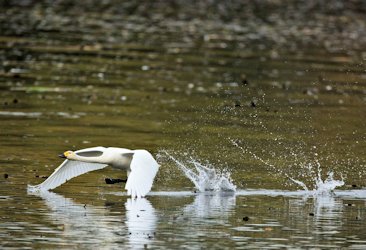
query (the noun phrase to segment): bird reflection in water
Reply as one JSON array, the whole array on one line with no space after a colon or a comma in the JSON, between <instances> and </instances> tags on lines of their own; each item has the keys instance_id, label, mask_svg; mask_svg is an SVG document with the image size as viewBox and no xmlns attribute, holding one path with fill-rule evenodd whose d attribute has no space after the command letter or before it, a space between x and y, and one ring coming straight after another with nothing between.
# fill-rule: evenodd
<instances>
[{"instance_id":1,"label":"bird reflection in water","mask_svg":"<svg viewBox=\"0 0 366 250\"><path fill-rule=\"evenodd\" d=\"M62 229L62 237L65 242L71 242L83 245L96 244L102 244L105 248L116 247L122 243L128 245L128 248L142 248L151 242L155 232L157 220L155 210L149 201L144 198L134 199L128 198L124 205L126 213L125 218L125 223L121 223L121 218L114 213L109 214L109 211L103 206L97 206L85 205L76 203L71 199L55 193L46 191L31 194L42 198L49 209L46 213L52 222ZM124 215L122 210L120 214Z\"/></svg>"},{"instance_id":2,"label":"bird reflection in water","mask_svg":"<svg viewBox=\"0 0 366 250\"><path fill-rule=\"evenodd\" d=\"M136 248L141 249L158 243L156 239L157 235L156 231L159 220L156 210L147 199L143 198L133 199L129 198L123 203L125 210L121 207L121 203L107 202L107 206L98 206L79 204L75 202L70 198L66 198L62 195L47 191L30 194L41 197L49 209L39 211L44 213L50 218L47 220L52 222L51 230L55 233L62 235L61 242L55 243L62 245L78 244L85 247L97 244L100 246L102 244L104 248L116 248L122 245L128 249L132 249ZM234 192L204 192L196 194L190 193L189 195L195 196L193 202L189 204L180 204L177 208L186 220L181 221L182 225L175 230L182 230L187 233L191 234L190 230L198 224L203 226L202 230L206 230L210 231L212 223L224 224L228 222L229 217L235 207L236 198ZM158 192L162 199L167 196L175 197L179 200L180 195L175 192ZM164 218L171 211L162 211ZM60 230L54 231L54 224ZM162 219L160 223L166 223L166 220ZM158 234L163 234L168 232L161 232ZM207 227L202 225L208 223ZM186 191L183 196L187 196ZM45 223L49 226L46 219ZM153 191L150 195L154 195Z\"/></svg>"},{"instance_id":3,"label":"bird reflection in water","mask_svg":"<svg viewBox=\"0 0 366 250\"><path fill-rule=\"evenodd\" d=\"M131 246L137 246L141 244L145 245L154 237L157 221L156 213L154 208L148 200L144 198L138 199L140 198L134 199L128 198L125 204L126 212L126 223L129 234L129 242Z\"/></svg>"}]
</instances>

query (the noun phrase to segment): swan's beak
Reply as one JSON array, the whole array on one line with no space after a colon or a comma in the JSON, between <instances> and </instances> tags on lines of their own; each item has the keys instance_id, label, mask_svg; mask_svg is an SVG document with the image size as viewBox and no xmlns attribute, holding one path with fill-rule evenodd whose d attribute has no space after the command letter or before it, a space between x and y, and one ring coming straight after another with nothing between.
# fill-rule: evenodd
<instances>
[{"instance_id":1,"label":"swan's beak","mask_svg":"<svg viewBox=\"0 0 366 250\"><path fill-rule=\"evenodd\" d=\"M65 157L64 153L60 154L59 155L60 158L65 158L66 160L66 155Z\"/></svg>"}]
</instances>

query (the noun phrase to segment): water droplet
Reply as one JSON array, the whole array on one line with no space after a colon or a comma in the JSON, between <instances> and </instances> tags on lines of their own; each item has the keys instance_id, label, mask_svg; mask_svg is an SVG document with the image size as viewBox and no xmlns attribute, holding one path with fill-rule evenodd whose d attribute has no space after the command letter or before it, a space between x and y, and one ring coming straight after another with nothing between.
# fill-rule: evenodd
<instances>
[{"instance_id":1,"label":"water droplet","mask_svg":"<svg viewBox=\"0 0 366 250\"><path fill-rule=\"evenodd\" d=\"M144 65L140 68L144 71L146 71L150 69L151 68L147 65Z\"/></svg>"}]
</instances>

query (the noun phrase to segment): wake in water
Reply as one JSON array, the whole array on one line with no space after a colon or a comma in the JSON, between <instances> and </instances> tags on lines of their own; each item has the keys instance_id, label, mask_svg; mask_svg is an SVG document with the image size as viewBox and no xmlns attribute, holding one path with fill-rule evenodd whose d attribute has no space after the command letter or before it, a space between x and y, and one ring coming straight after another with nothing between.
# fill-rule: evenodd
<instances>
[{"instance_id":1,"label":"wake in water","mask_svg":"<svg viewBox=\"0 0 366 250\"><path fill-rule=\"evenodd\" d=\"M323 182L321 175L322 171L321 170L320 164L316 159L317 175L312 177L314 183L314 187L311 191L304 182L295 179L290 176L278 168L264 160L258 156L254 153L246 149L241 146L235 141L231 139L231 143L238 148L244 153L249 153L255 159L261 162L271 170L277 171L280 174L285 176L294 183L301 187L304 191L308 192L314 195L327 195L332 194L337 187L341 187L345 184L342 175L341 180L334 180L334 173L331 171L327 173L327 177ZM315 172L312 164L308 164L306 169L311 173Z\"/></svg>"},{"instance_id":2,"label":"wake in water","mask_svg":"<svg viewBox=\"0 0 366 250\"><path fill-rule=\"evenodd\" d=\"M201 192L210 191L228 191L235 192L236 188L231 179L229 172L225 171L217 171L214 167L210 166L210 167L202 165L201 163L191 157L190 160L185 163L181 162L165 151L163 151L164 154L177 165L177 166L184 174L195 186L195 188ZM191 164L192 168L189 167Z\"/></svg>"}]
</instances>

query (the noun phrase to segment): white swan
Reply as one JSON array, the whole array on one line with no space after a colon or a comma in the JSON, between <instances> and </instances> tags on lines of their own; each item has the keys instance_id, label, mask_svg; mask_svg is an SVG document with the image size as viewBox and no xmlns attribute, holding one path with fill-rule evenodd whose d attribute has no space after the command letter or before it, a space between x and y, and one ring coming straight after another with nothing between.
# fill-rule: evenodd
<instances>
[{"instance_id":1,"label":"white swan","mask_svg":"<svg viewBox=\"0 0 366 250\"><path fill-rule=\"evenodd\" d=\"M53 189L61 185L67 181L75 177L91 171L102 169L109 165L113 168L127 171L128 179L125 188L131 197L143 197L150 191L155 177L158 171L159 165L148 151L144 150L131 150L123 148L106 147L93 147L75 151L67 151L59 156L66 159L43 183L33 186L28 184L28 189L30 192L34 192Z\"/></svg>"}]
</instances>

